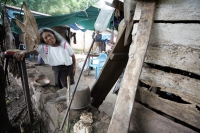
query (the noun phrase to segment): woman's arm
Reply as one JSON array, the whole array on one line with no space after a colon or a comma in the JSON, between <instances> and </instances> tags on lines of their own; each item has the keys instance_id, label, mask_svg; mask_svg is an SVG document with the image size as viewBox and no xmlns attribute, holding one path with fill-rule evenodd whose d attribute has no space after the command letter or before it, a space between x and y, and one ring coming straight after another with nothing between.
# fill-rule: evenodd
<instances>
[{"instance_id":1,"label":"woman's arm","mask_svg":"<svg viewBox=\"0 0 200 133\"><path fill-rule=\"evenodd\" d=\"M73 73L75 76L76 66L76 61L75 54L74 54L70 57L72 57L73 67Z\"/></svg>"},{"instance_id":2,"label":"woman's arm","mask_svg":"<svg viewBox=\"0 0 200 133\"><path fill-rule=\"evenodd\" d=\"M16 52L14 55L14 56L18 61L23 60L23 59L25 55L25 54L30 53L31 54L32 53L36 53L37 51L36 50L29 52L25 51L27 50L21 50L23 51Z\"/></svg>"}]
</instances>

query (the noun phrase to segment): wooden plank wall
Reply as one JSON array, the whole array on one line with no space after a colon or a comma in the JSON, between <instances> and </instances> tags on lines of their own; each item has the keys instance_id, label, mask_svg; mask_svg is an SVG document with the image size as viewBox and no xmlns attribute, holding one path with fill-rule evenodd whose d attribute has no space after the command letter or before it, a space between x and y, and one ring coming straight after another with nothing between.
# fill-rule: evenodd
<instances>
[{"instance_id":1,"label":"wooden plank wall","mask_svg":"<svg viewBox=\"0 0 200 133\"><path fill-rule=\"evenodd\" d=\"M156 5L156 1L149 1L151 2L146 2L142 8L141 19L141 21L139 21L137 35L136 40L132 46L129 51L129 58L124 74L123 80L121 84L121 88L119 91L115 106L110 123L108 130L108 133L127 133L129 129L129 125L133 108L137 87L140 75L142 68L145 55L150 37L152 26L154 21L154 17Z\"/></svg>"},{"instance_id":2,"label":"wooden plank wall","mask_svg":"<svg viewBox=\"0 0 200 133\"><path fill-rule=\"evenodd\" d=\"M200 132L200 0L159 0L156 10L155 19L152 30L150 40L145 58L146 67L143 67L140 77L141 84L137 92L135 100L142 104L140 106L146 105L151 111L160 112L166 116L169 116L172 125L179 125L179 128L173 132ZM160 119L160 114L153 114L154 118L150 119L145 114L146 112L133 111L132 121L130 127L130 132L139 132L147 126L149 130L146 131L150 132L159 131L159 129L164 129L164 132L172 132L171 128L166 128L167 125L156 126L155 120L156 118ZM179 97L183 102L166 99L159 95L158 91L152 91L152 88ZM138 2L136 8L134 19L136 22L140 18L142 2ZM136 123L139 118L135 118L139 115L145 115L150 123L151 126L148 126L142 122ZM137 31L138 23L135 23L132 33L133 46ZM156 124L160 124L158 120ZM187 130L183 129L187 127Z\"/></svg>"},{"instance_id":3,"label":"wooden plank wall","mask_svg":"<svg viewBox=\"0 0 200 133\"><path fill-rule=\"evenodd\" d=\"M134 105L131 124L130 127L131 132L136 133L194 133L196 132L188 128L177 123L175 123L169 119L163 116L158 114L153 111L142 105L137 102L135 102Z\"/></svg>"}]
</instances>

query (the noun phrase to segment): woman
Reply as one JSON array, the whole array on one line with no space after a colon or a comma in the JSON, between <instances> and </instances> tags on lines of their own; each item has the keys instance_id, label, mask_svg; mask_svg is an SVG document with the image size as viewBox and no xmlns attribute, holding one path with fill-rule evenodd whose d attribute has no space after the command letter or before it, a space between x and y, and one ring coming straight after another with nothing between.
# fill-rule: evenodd
<instances>
[{"instance_id":1,"label":"woman","mask_svg":"<svg viewBox=\"0 0 200 133\"><path fill-rule=\"evenodd\" d=\"M50 65L51 67L52 65L52 70L54 71L55 81L55 86L57 86L60 88L67 87L67 76L70 76L71 85L74 84L74 78L76 67L76 61L74 52L70 46L67 42L60 34L53 30L45 27L46 28L42 28L39 30L40 38L40 44L36 50L41 56L45 63ZM23 59L24 56L26 52L24 51L22 52L14 54L18 61L19 60Z\"/></svg>"}]
</instances>

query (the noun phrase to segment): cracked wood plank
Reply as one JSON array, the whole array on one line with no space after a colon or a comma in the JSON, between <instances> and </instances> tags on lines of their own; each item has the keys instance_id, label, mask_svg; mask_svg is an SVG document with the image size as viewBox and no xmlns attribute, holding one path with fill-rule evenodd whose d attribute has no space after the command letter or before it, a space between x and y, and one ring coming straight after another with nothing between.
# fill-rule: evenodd
<instances>
[{"instance_id":1,"label":"cracked wood plank","mask_svg":"<svg viewBox=\"0 0 200 133\"><path fill-rule=\"evenodd\" d=\"M144 68L143 66L142 72L140 76L140 80L146 84L156 87L160 87L161 89L162 90L173 93L174 94L181 97L184 100L190 103L196 104L196 105L200 106L200 88L199 90L200 84L200 80L193 78L192 78L178 74L168 73L160 70L148 68Z\"/></svg>"},{"instance_id":2,"label":"cracked wood plank","mask_svg":"<svg viewBox=\"0 0 200 133\"><path fill-rule=\"evenodd\" d=\"M145 62L147 63L156 64L161 66L165 66L174 68L200 75L200 44L200 35L199 33L200 29L200 25L198 24L154 24L153 27L150 41L146 54Z\"/></svg>"},{"instance_id":3,"label":"cracked wood plank","mask_svg":"<svg viewBox=\"0 0 200 133\"><path fill-rule=\"evenodd\" d=\"M164 99L160 97L156 94L147 90L147 88L141 87L137 89L136 101L141 102L150 106L150 107L160 111L171 116L180 120L188 124L200 129L200 124L199 126L200 121L200 117L199 113L200 111L198 110L197 109L195 104L185 104L172 101L165 99Z\"/></svg>"},{"instance_id":4,"label":"cracked wood plank","mask_svg":"<svg viewBox=\"0 0 200 133\"><path fill-rule=\"evenodd\" d=\"M133 112L131 119L130 127L129 132L132 133L197 133L191 129L184 126L169 119L151 110L136 102L135 101Z\"/></svg>"}]
</instances>

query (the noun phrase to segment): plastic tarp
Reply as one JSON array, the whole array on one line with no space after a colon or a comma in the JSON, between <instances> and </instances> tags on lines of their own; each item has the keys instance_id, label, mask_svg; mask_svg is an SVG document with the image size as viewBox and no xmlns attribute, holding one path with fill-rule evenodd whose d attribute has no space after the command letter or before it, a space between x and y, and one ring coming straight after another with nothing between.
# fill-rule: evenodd
<instances>
[{"instance_id":1,"label":"plastic tarp","mask_svg":"<svg viewBox=\"0 0 200 133\"><path fill-rule=\"evenodd\" d=\"M61 15L47 16L35 16L36 21L38 25L38 28L47 27L61 26L73 24L77 23L77 24L82 26L83 27L87 30L94 30L94 24L98 15L100 11L100 9L92 6L91 6L84 11L81 11L68 14ZM11 21L11 28L13 32L17 33L21 33L21 31L19 27L16 24L13 18ZM18 14L19 17L17 19L21 20L23 23L23 15L20 15ZM17 15L16 13L15 15Z\"/></svg>"}]
</instances>

